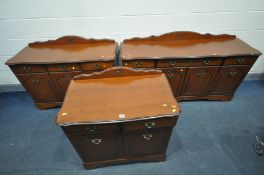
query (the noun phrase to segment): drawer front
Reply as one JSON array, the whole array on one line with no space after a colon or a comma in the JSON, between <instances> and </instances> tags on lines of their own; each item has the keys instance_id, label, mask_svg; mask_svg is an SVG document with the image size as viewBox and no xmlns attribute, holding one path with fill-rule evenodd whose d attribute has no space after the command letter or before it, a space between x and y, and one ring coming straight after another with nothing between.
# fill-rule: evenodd
<instances>
[{"instance_id":1,"label":"drawer front","mask_svg":"<svg viewBox=\"0 0 264 175\"><path fill-rule=\"evenodd\" d=\"M230 58L225 58L224 63L224 65L250 65L254 64L254 63L256 60L256 58L248 57L234 57Z\"/></svg>"},{"instance_id":2,"label":"drawer front","mask_svg":"<svg viewBox=\"0 0 264 175\"><path fill-rule=\"evenodd\" d=\"M223 58L201 58L197 59L190 59L188 63L188 66L209 66L218 65L220 66L222 64L223 60Z\"/></svg>"},{"instance_id":3,"label":"drawer front","mask_svg":"<svg viewBox=\"0 0 264 175\"><path fill-rule=\"evenodd\" d=\"M113 132L109 133L104 133L97 134L89 135L91 134L74 135L68 136L69 139L81 158L82 159L84 163L100 161L114 160L124 158L124 153L121 132Z\"/></svg>"},{"instance_id":4,"label":"drawer front","mask_svg":"<svg viewBox=\"0 0 264 175\"><path fill-rule=\"evenodd\" d=\"M67 135L84 134L96 134L104 132L109 132L120 131L120 126L117 124L96 124L94 125L80 125L66 126L62 127L62 128Z\"/></svg>"},{"instance_id":5,"label":"drawer front","mask_svg":"<svg viewBox=\"0 0 264 175\"><path fill-rule=\"evenodd\" d=\"M155 61L153 60L135 60L131 61L123 61L123 66L134 68L154 68L155 66Z\"/></svg>"},{"instance_id":6,"label":"drawer front","mask_svg":"<svg viewBox=\"0 0 264 175\"><path fill-rule=\"evenodd\" d=\"M141 130L157 128L166 127L172 127L176 124L177 118L178 117L165 117L167 118L151 119L139 121L130 122L122 123L122 130L124 131Z\"/></svg>"},{"instance_id":7,"label":"drawer front","mask_svg":"<svg viewBox=\"0 0 264 175\"><path fill-rule=\"evenodd\" d=\"M48 65L47 68L49 72L63 72L72 71L76 71L80 70L80 68L79 64L56 64L52 65Z\"/></svg>"},{"instance_id":8,"label":"drawer front","mask_svg":"<svg viewBox=\"0 0 264 175\"><path fill-rule=\"evenodd\" d=\"M46 70L44 66L42 65L29 65L23 64L25 65L14 65L10 66L11 70L15 73L17 74L24 73L39 73L46 72Z\"/></svg>"},{"instance_id":9,"label":"drawer front","mask_svg":"<svg viewBox=\"0 0 264 175\"><path fill-rule=\"evenodd\" d=\"M106 61L108 62L93 62L85 63L81 63L81 69L85 71L89 70L93 70L98 71L113 67L114 65L115 64L111 61Z\"/></svg>"},{"instance_id":10,"label":"drawer front","mask_svg":"<svg viewBox=\"0 0 264 175\"><path fill-rule=\"evenodd\" d=\"M173 67L183 67L187 66L187 61L188 63L187 59L168 59L164 60L158 60L157 63L157 68Z\"/></svg>"},{"instance_id":11,"label":"drawer front","mask_svg":"<svg viewBox=\"0 0 264 175\"><path fill-rule=\"evenodd\" d=\"M172 129L171 127L169 128L165 128L153 129L145 131L145 130L136 131L124 132L123 135L123 139L125 150L125 154L127 158L131 158L148 156L163 155L166 153L167 146L169 141Z\"/></svg>"}]
</instances>

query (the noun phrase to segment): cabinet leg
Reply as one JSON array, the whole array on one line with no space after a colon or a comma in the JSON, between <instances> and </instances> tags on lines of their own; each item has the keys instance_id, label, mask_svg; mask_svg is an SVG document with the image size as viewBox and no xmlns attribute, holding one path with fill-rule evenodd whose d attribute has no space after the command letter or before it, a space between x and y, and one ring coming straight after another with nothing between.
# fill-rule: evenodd
<instances>
[{"instance_id":1,"label":"cabinet leg","mask_svg":"<svg viewBox=\"0 0 264 175\"><path fill-rule=\"evenodd\" d=\"M59 107L62 105L62 102L49 102L47 103L36 103L37 108L41 110L46 109L52 108Z\"/></svg>"}]
</instances>

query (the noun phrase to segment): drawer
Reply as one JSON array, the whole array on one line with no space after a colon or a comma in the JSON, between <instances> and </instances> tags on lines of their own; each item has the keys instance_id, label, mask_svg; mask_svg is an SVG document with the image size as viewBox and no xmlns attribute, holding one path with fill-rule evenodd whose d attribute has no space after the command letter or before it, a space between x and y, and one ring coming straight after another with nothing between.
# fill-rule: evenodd
<instances>
[{"instance_id":1,"label":"drawer","mask_svg":"<svg viewBox=\"0 0 264 175\"><path fill-rule=\"evenodd\" d=\"M25 65L14 65L10 66L10 67L14 73L18 74L23 73L33 73L31 72L35 73L38 72L36 73L46 72L45 67L42 65L29 65L23 64Z\"/></svg>"},{"instance_id":2,"label":"drawer","mask_svg":"<svg viewBox=\"0 0 264 175\"><path fill-rule=\"evenodd\" d=\"M135 60L131 61L123 61L123 66L134 68L154 68L155 66L155 61L153 60Z\"/></svg>"},{"instance_id":3,"label":"drawer","mask_svg":"<svg viewBox=\"0 0 264 175\"><path fill-rule=\"evenodd\" d=\"M254 63L256 60L256 58L250 57L234 57L230 58L225 58L224 63L224 65L250 65L254 64Z\"/></svg>"},{"instance_id":4,"label":"drawer","mask_svg":"<svg viewBox=\"0 0 264 175\"><path fill-rule=\"evenodd\" d=\"M173 67L183 67L187 66L187 59L168 59L164 60L158 60L157 63L157 68Z\"/></svg>"},{"instance_id":5,"label":"drawer","mask_svg":"<svg viewBox=\"0 0 264 175\"><path fill-rule=\"evenodd\" d=\"M66 126L62 127L64 131L67 135L82 134L96 134L105 132L109 132L120 131L120 127L119 124L95 124L93 125L80 125Z\"/></svg>"},{"instance_id":6,"label":"drawer","mask_svg":"<svg viewBox=\"0 0 264 175\"><path fill-rule=\"evenodd\" d=\"M85 71L88 70L94 70L98 71L113 67L114 65L115 64L111 61L107 61L103 62L95 62L81 63L81 69Z\"/></svg>"},{"instance_id":7,"label":"drawer","mask_svg":"<svg viewBox=\"0 0 264 175\"><path fill-rule=\"evenodd\" d=\"M190 59L188 62L188 66L211 66L215 65L218 66L216 65L220 66L222 64L223 58L200 58L198 59Z\"/></svg>"},{"instance_id":8,"label":"drawer","mask_svg":"<svg viewBox=\"0 0 264 175\"><path fill-rule=\"evenodd\" d=\"M165 117L167 118L150 119L145 120L137 121L122 123L122 127L123 131L141 130L157 128L168 127L173 127L176 123L178 117Z\"/></svg>"},{"instance_id":9,"label":"drawer","mask_svg":"<svg viewBox=\"0 0 264 175\"><path fill-rule=\"evenodd\" d=\"M76 71L80 70L80 68L79 64L56 64L52 65L48 65L47 68L49 72L63 72L72 71Z\"/></svg>"}]
</instances>

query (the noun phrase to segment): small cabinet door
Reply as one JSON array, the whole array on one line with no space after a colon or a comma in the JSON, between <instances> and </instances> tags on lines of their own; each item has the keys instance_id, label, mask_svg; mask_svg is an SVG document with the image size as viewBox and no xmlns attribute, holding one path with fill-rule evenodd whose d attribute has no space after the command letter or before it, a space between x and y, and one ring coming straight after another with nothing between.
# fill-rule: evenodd
<instances>
[{"instance_id":1,"label":"small cabinet door","mask_svg":"<svg viewBox=\"0 0 264 175\"><path fill-rule=\"evenodd\" d=\"M170 136L172 129L172 127L167 127L165 128L154 129L148 130L144 130L134 131L124 132L123 134L124 140L125 154L127 158L132 158L148 156L162 155L165 154Z\"/></svg>"},{"instance_id":2,"label":"small cabinet door","mask_svg":"<svg viewBox=\"0 0 264 175\"><path fill-rule=\"evenodd\" d=\"M52 81L47 73L36 73L32 74L21 74L17 75L18 78L23 85L27 91L31 95L35 102L57 102L61 101L61 100L52 82Z\"/></svg>"},{"instance_id":3,"label":"small cabinet door","mask_svg":"<svg viewBox=\"0 0 264 175\"><path fill-rule=\"evenodd\" d=\"M182 92L182 95L191 96L201 96L206 95L209 89L211 81L212 81L216 74L219 68L218 66L212 66L208 67L189 67L186 74Z\"/></svg>"},{"instance_id":4,"label":"small cabinet door","mask_svg":"<svg viewBox=\"0 0 264 175\"><path fill-rule=\"evenodd\" d=\"M174 95L175 96L179 96L180 94L181 89L184 77L186 70L186 68L182 68L181 67L177 68L163 69L161 69L166 76L169 82Z\"/></svg>"},{"instance_id":5,"label":"small cabinet door","mask_svg":"<svg viewBox=\"0 0 264 175\"><path fill-rule=\"evenodd\" d=\"M213 95L219 95L223 94L232 95L235 91L241 82L247 74L251 67L252 66L246 66L240 65L242 66L225 66L221 68L218 74L213 83L213 85L209 93Z\"/></svg>"},{"instance_id":6,"label":"small cabinet door","mask_svg":"<svg viewBox=\"0 0 264 175\"><path fill-rule=\"evenodd\" d=\"M119 159L124 158L124 153L123 149L121 132L119 131L117 132L104 133L98 134L94 134L76 135L68 136L71 142L80 156L83 161L87 163L92 162L100 161L115 160Z\"/></svg>"},{"instance_id":7,"label":"small cabinet door","mask_svg":"<svg viewBox=\"0 0 264 175\"><path fill-rule=\"evenodd\" d=\"M50 75L58 89L62 97L63 99L65 95L68 87L70 83L74 76L81 74L81 71L76 71L78 72L71 72L55 73L50 73Z\"/></svg>"}]
</instances>

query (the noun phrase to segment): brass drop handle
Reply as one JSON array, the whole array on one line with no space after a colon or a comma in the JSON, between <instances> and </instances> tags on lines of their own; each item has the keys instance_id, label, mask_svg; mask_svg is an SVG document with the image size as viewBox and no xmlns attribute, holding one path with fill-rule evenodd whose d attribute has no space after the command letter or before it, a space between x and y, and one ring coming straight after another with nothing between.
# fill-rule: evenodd
<instances>
[{"instance_id":1,"label":"brass drop handle","mask_svg":"<svg viewBox=\"0 0 264 175\"><path fill-rule=\"evenodd\" d=\"M147 134L143 134L142 136L144 140L148 141L154 136L152 134L148 133Z\"/></svg>"},{"instance_id":2,"label":"brass drop handle","mask_svg":"<svg viewBox=\"0 0 264 175\"><path fill-rule=\"evenodd\" d=\"M59 67L63 72L66 68L66 66L62 65Z\"/></svg>"},{"instance_id":3,"label":"brass drop handle","mask_svg":"<svg viewBox=\"0 0 264 175\"><path fill-rule=\"evenodd\" d=\"M92 139L91 141L92 143L97 145L101 143L102 141L102 139L100 138L96 139Z\"/></svg>"},{"instance_id":4,"label":"brass drop handle","mask_svg":"<svg viewBox=\"0 0 264 175\"><path fill-rule=\"evenodd\" d=\"M229 73L230 75L230 76L234 77L234 76L238 75L238 73L234 71Z\"/></svg>"},{"instance_id":5,"label":"brass drop handle","mask_svg":"<svg viewBox=\"0 0 264 175\"><path fill-rule=\"evenodd\" d=\"M146 128L151 129L149 128L154 128L155 126L155 122L147 122L144 124Z\"/></svg>"},{"instance_id":6,"label":"brass drop handle","mask_svg":"<svg viewBox=\"0 0 264 175\"><path fill-rule=\"evenodd\" d=\"M199 72L198 74L199 78L203 78L206 74L205 72Z\"/></svg>"},{"instance_id":7,"label":"brass drop handle","mask_svg":"<svg viewBox=\"0 0 264 175\"><path fill-rule=\"evenodd\" d=\"M175 76L172 74L167 74L167 78L170 79L171 79Z\"/></svg>"},{"instance_id":8,"label":"brass drop handle","mask_svg":"<svg viewBox=\"0 0 264 175\"><path fill-rule=\"evenodd\" d=\"M246 60L243 58L239 58L238 57L237 62L241 64L242 63Z\"/></svg>"},{"instance_id":9,"label":"brass drop handle","mask_svg":"<svg viewBox=\"0 0 264 175\"><path fill-rule=\"evenodd\" d=\"M26 67L25 65L23 69L27 72L30 72L31 71L31 67L27 65Z\"/></svg>"},{"instance_id":10,"label":"brass drop handle","mask_svg":"<svg viewBox=\"0 0 264 175\"><path fill-rule=\"evenodd\" d=\"M96 130L96 126L90 126L85 129L91 132L95 132Z\"/></svg>"},{"instance_id":11,"label":"brass drop handle","mask_svg":"<svg viewBox=\"0 0 264 175\"><path fill-rule=\"evenodd\" d=\"M171 60L169 63L170 66L175 66L176 65L176 61L175 60Z\"/></svg>"},{"instance_id":12,"label":"brass drop handle","mask_svg":"<svg viewBox=\"0 0 264 175\"><path fill-rule=\"evenodd\" d=\"M39 80L33 79L32 82L34 84L39 84L40 83Z\"/></svg>"},{"instance_id":13,"label":"brass drop handle","mask_svg":"<svg viewBox=\"0 0 264 175\"><path fill-rule=\"evenodd\" d=\"M101 70L101 65L100 64L96 64L95 67L96 70Z\"/></svg>"},{"instance_id":14,"label":"brass drop handle","mask_svg":"<svg viewBox=\"0 0 264 175\"><path fill-rule=\"evenodd\" d=\"M203 63L206 65L208 65L210 61L211 60L206 59L202 61L204 62Z\"/></svg>"},{"instance_id":15,"label":"brass drop handle","mask_svg":"<svg viewBox=\"0 0 264 175\"><path fill-rule=\"evenodd\" d=\"M142 67L144 65L140 62L136 62L135 65L137 67Z\"/></svg>"}]
</instances>

